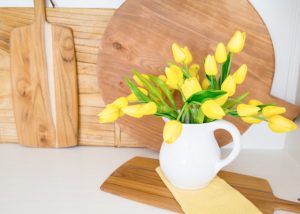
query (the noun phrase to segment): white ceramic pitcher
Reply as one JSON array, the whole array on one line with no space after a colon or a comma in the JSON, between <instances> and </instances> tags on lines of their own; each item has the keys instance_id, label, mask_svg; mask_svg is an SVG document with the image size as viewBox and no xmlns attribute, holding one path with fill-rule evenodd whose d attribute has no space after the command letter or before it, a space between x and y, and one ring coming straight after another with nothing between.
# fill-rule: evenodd
<instances>
[{"instance_id":1,"label":"white ceramic pitcher","mask_svg":"<svg viewBox=\"0 0 300 214\"><path fill-rule=\"evenodd\" d=\"M167 144L164 142L161 147L159 158L161 170L169 181L175 186L182 189L193 189L202 188L208 185L209 183L223 167L227 165L236 158L240 151L240 133L234 125L224 120L218 120L213 122L201 124L183 124L181 136L172 144ZM214 135L214 131L218 129L225 129L233 136L233 149L229 155L225 159L221 159L221 152Z\"/></svg>"}]
</instances>

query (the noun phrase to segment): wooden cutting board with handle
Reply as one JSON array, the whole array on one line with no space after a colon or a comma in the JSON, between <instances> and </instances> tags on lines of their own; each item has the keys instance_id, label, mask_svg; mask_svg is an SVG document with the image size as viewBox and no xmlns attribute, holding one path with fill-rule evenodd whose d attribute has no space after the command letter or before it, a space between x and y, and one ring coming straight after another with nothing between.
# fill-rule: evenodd
<instances>
[{"instance_id":1,"label":"wooden cutting board with handle","mask_svg":"<svg viewBox=\"0 0 300 214\"><path fill-rule=\"evenodd\" d=\"M135 157L122 165L101 185L101 190L129 199L150 205L169 210L179 213L183 213L180 206L158 175L155 170L159 165L159 161L155 159L139 157ZM260 210L265 214L271 214L276 210L281 210L300 213L300 203L293 202L277 198L273 193L268 181L260 178L240 174L231 172L222 171L217 174L220 177L237 190L249 200Z\"/></svg>"},{"instance_id":2,"label":"wooden cutting board with handle","mask_svg":"<svg viewBox=\"0 0 300 214\"><path fill-rule=\"evenodd\" d=\"M50 24L46 21L45 4L45 0L35 0L35 18L32 25L17 28L12 31L10 39L11 67L11 76L13 96L14 111L19 143L27 146L36 147L67 147L77 145L78 115L78 108L76 66L76 62L73 38L71 29L64 27Z\"/></svg>"},{"instance_id":3,"label":"wooden cutting board with handle","mask_svg":"<svg viewBox=\"0 0 300 214\"><path fill-rule=\"evenodd\" d=\"M99 51L97 66L99 84L105 102L109 103L118 97L126 95L130 92L124 81L124 76L132 77L132 69L137 69L142 72L158 75L163 74L168 61L174 62L171 49L171 43L176 42L183 46L188 46L193 54L193 62L201 65L199 73L202 81L204 73L203 61L208 54L213 54L218 43L222 41L226 44L236 30L246 31L247 35L246 43L243 52L233 56L232 73L242 64L247 64L248 72L246 81L237 87L236 97L249 90L250 94L249 99L258 99L266 103L274 103L287 109L285 116L294 120L300 112L300 108L270 95L274 71L274 52L272 42L264 22L248 0L231 1L225 0L212 1L202 0L191 0L187 1L177 0L162 1L158 0L127 0L115 13L106 29ZM159 118L150 116L137 119L126 116L117 121L122 130L142 144L154 150L159 150L162 142L163 121ZM240 120L226 117L225 119L235 124L242 134L251 126ZM217 132L217 138L221 146L231 142L231 137L225 132Z\"/></svg>"}]
</instances>

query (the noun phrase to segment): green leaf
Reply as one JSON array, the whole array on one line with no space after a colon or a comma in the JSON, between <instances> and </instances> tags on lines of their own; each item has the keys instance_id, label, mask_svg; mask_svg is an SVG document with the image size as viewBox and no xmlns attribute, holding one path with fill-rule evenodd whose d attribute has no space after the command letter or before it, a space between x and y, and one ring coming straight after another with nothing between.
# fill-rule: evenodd
<instances>
[{"instance_id":1,"label":"green leaf","mask_svg":"<svg viewBox=\"0 0 300 214\"><path fill-rule=\"evenodd\" d=\"M257 107L262 108L269 106L275 106L277 104L271 103L267 104L257 105Z\"/></svg>"},{"instance_id":2,"label":"green leaf","mask_svg":"<svg viewBox=\"0 0 300 214\"><path fill-rule=\"evenodd\" d=\"M233 107L237 104L240 104L249 94L249 92L247 92L241 95L241 96L235 99L229 99L223 106L224 109L229 109Z\"/></svg>"},{"instance_id":3,"label":"green leaf","mask_svg":"<svg viewBox=\"0 0 300 214\"><path fill-rule=\"evenodd\" d=\"M221 90L214 90L211 89L207 90L203 90L193 94L186 102L189 103L193 103L200 104L209 99L215 99L225 94L226 94L226 92Z\"/></svg>"},{"instance_id":4,"label":"green leaf","mask_svg":"<svg viewBox=\"0 0 300 214\"><path fill-rule=\"evenodd\" d=\"M237 112L235 109L234 111L230 111L226 113L231 116L236 118L240 118L240 117Z\"/></svg>"},{"instance_id":5,"label":"green leaf","mask_svg":"<svg viewBox=\"0 0 300 214\"><path fill-rule=\"evenodd\" d=\"M158 112L154 115L156 116L163 117L167 118L171 120L175 120L177 118L175 117L174 117L171 115L167 113Z\"/></svg>"},{"instance_id":6,"label":"green leaf","mask_svg":"<svg viewBox=\"0 0 300 214\"><path fill-rule=\"evenodd\" d=\"M136 70L133 71L134 73L139 79L143 84L146 89L147 89L149 93L151 93L156 97L163 103L167 105L167 104L164 99L162 95L158 89L152 85L150 81L145 78L144 78L142 74Z\"/></svg>"},{"instance_id":7,"label":"green leaf","mask_svg":"<svg viewBox=\"0 0 300 214\"><path fill-rule=\"evenodd\" d=\"M153 75L149 75L150 79L161 89L168 99L172 105L172 106L175 110L177 109L176 104L173 98L173 94L170 91L167 86L162 80L157 77Z\"/></svg>"},{"instance_id":8,"label":"green leaf","mask_svg":"<svg viewBox=\"0 0 300 214\"><path fill-rule=\"evenodd\" d=\"M256 106L260 108L259 112L261 113L263 111L263 107L264 108L268 106L274 106L277 104L272 103L268 103L270 104L266 104L258 105Z\"/></svg>"},{"instance_id":9,"label":"green leaf","mask_svg":"<svg viewBox=\"0 0 300 214\"><path fill-rule=\"evenodd\" d=\"M220 74L219 85L221 86L224 81L229 74L230 73L231 65L232 55L230 51L227 56L227 59L223 65L221 70L223 71Z\"/></svg>"},{"instance_id":10,"label":"green leaf","mask_svg":"<svg viewBox=\"0 0 300 214\"><path fill-rule=\"evenodd\" d=\"M143 92L139 90L137 86L127 77L126 76L125 80L128 86L132 92L133 93L134 93L136 97L137 97L139 101L144 102L149 102L151 101Z\"/></svg>"}]
</instances>

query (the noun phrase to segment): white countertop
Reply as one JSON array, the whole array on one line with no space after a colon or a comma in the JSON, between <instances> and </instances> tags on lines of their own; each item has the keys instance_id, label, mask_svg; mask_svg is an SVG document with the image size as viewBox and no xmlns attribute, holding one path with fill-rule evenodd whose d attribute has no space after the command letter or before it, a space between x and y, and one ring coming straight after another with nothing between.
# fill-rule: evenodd
<instances>
[{"instance_id":1,"label":"white countertop","mask_svg":"<svg viewBox=\"0 0 300 214\"><path fill-rule=\"evenodd\" d=\"M122 148L88 147L80 147L65 149L38 149L28 148L18 145L1 144L0 147L0 214L42 214L61 214L66 214L70 213L75 214L99 213L112 214L116 213L145 214L166 214L171 212L135 202L107 193L100 191L99 187L104 180L120 165L134 156L141 156L157 158L158 154L154 152L144 149ZM282 198L295 201L300 197L300 167L288 154L281 150L243 150L240 155L226 170L233 171L256 176L268 179L273 189L274 193ZM278 213L288 213L286 212L275 212Z\"/></svg>"}]
</instances>

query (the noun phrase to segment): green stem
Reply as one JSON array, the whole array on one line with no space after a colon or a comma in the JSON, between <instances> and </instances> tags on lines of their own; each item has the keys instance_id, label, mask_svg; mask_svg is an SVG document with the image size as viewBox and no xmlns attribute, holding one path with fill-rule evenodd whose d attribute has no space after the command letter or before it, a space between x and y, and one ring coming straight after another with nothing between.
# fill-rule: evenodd
<instances>
[{"instance_id":1,"label":"green stem","mask_svg":"<svg viewBox=\"0 0 300 214\"><path fill-rule=\"evenodd\" d=\"M185 110L188 105L188 103L184 103L184 104L177 118L177 120L181 120L180 119Z\"/></svg>"},{"instance_id":2,"label":"green stem","mask_svg":"<svg viewBox=\"0 0 300 214\"><path fill-rule=\"evenodd\" d=\"M189 65L185 64L182 69L184 77L186 78L190 78L191 76L188 70L188 66Z\"/></svg>"},{"instance_id":3,"label":"green stem","mask_svg":"<svg viewBox=\"0 0 300 214\"><path fill-rule=\"evenodd\" d=\"M219 87L220 90L222 83L221 82L223 78L222 75L223 77L223 64L220 64L219 68L220 76L218 81L217 82L217 83Z\"/></svg>"}]
</instances>

